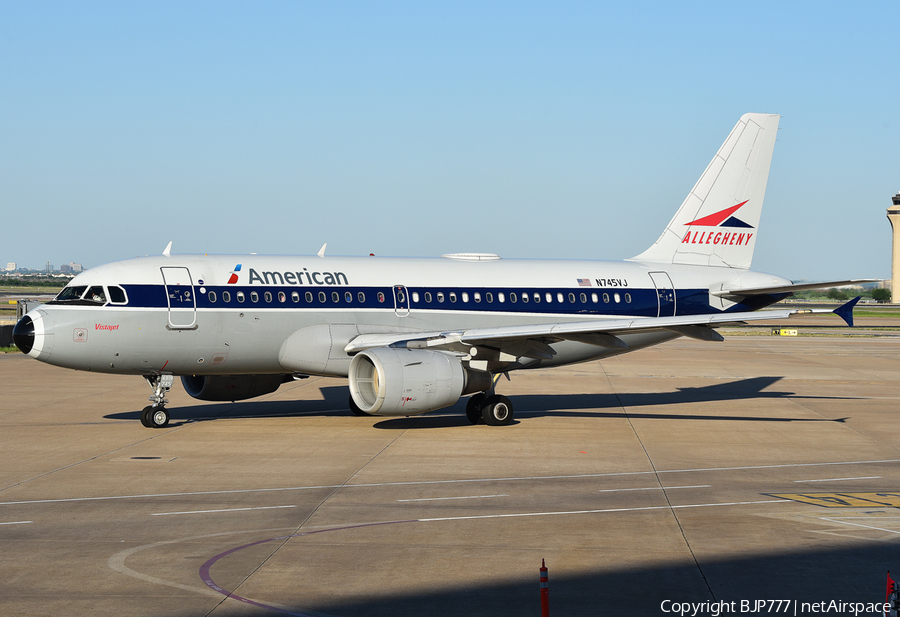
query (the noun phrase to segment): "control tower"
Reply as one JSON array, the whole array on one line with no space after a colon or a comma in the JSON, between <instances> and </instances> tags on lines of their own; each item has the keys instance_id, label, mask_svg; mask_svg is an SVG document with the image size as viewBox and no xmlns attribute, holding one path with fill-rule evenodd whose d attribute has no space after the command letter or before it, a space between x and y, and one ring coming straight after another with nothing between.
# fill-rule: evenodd
<instances>
[{"instance_id":1,"label":"control tower","mask_svg":"<svg viewBox=\"0 0 900 617\"><path fill-rule=\"evenodd\" d=\"M892 197L892 206L887 209L887 217L892 225L893 233L892 264L891 277L891 303L900 303L900 191L897 194Z\"/></svg>"}]
</instances>

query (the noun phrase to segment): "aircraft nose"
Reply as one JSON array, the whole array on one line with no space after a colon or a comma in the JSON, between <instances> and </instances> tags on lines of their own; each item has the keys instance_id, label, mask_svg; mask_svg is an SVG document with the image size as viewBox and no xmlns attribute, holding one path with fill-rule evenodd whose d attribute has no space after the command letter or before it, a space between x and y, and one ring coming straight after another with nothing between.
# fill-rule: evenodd
<instances>
[{"instance_id":1,"label":"aircraft nose","mask_svg":"<svg viewBox=\"0 0 900 617\"><path fill-rule=\"evenodd\" d=\"M30 353L34 346L35 338L35 329L33 321L29 316L25 316L17 323L13 330L13 343L26 355Z\"/></svg>"}]
</instances>

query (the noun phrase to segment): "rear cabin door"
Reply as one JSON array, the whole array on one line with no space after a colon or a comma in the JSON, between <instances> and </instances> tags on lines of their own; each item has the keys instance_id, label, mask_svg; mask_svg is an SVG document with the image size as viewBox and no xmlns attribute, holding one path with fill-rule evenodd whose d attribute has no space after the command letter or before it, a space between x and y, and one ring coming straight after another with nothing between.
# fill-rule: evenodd
<instances>
[{"instance_id":1,"label":"rear cabin door","mask_svg":"<svg viewBox=\"0 0 900 617\"><path fill-rule=\"evenodd\" d=\"M666 272L650 272L649 274L653 282L656 289L658 301L658 317L674 316L676 309L676 296L673 284L670 278Z\"/></svg>"},{"instance_id":2,"label":"rear cabin door","mask_svg":"<svg viewBox=\"0 0 900 617\"><path fill-rule=\"evenodd\" d=\"M162 267L161 270L165 286L168 306L168 326L172 329L188 329L196 327L196 304L194 288L189 270L185 267Z\"/></svg>"}]
</instances>

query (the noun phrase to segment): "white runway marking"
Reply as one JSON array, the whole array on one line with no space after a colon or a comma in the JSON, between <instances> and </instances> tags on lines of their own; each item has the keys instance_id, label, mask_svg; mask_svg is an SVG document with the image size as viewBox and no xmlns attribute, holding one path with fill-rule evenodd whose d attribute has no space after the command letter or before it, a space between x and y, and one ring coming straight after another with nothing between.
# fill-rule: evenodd
<instances>
[{"instance_id":1,"label":"white runway marking","mask_svg":"<svg viewBox=\"0 0 900 617\"><path fill-rule=\"evenodd\" d=\"M882 476L873 476L869 477L855 477L839 478L821 479L799 480L793 481L796 483L819 482L839 481L846 480L853 480L876 479L880 479Z\"/></svg>"},{"instance_id":2,"label":"white runway marking","mask_svg":"<svg viewBox=\"0 0 900 617\"><path fill-rule=\"evenodd\" d=\"M143 494L95 497L31 500L7 502L0 502L0 506L46 503L82 502L93 501L210 495L274 492L309 490L320 490L387 487L394 486L414 486L493 482L533 481L567 479L575 479L662 474L667 473L686 473L784 468L816 467L824 466L893 463L900 462L900 459L884 459L882 460L852 461L730 467L685 469L568 475L490 478L375 483L367 484L343 484L254 489L243 489L153 494Z\"/></svg>"},{"instance_id":3,"label":"white runway marking","mask_svg":"<svg viewBox=\"0 0 900 617\"><path fill-rule=\"evenodd\" d=\"M776 503L791 503L791 500L772 500L741 502L717 503L656 506L645 507L568 511L561 511L539 512L508 514L482 515L452 517L426 518L416 519L420 522L432 522L481 519L527 517L542 516L588 514L626 512L656 510L681 509L689 508L746 505Z\"/></svg>"},{"instance_id":4,"label":"white runway marking","mask_svg":"<svg viewBox=\"0 0 900 617\"><path fill-rule=\"evenodd\" d=\"M496 495L484 495L474 496L452 497L423 498L415 499L400 499L395 501L402 502L413 502L428 501L449 500L472 499L507 497L510 495L500 494Z\"/></svg>"},{"instance_id":5,"label":"white runway marking","mask_svg":"<svg viewBox=\"0 0 900 617\"><path fill-rule=\"evenodd\" d=\"M14 522L0 522L0 525L11 525L26 524L30 524L33 522L31 521L18 521Z\"/></svg>"},{"instance_id":6,"label":"white runway marking","mask_svg":"<svg viewBox=\"0 0 900 617\"><path fill-rule=\"evenodd\" d=\"M282 505L282 506L254 507L210 510L194 511L168 512L160 513L152 513L151 516L179 515L188 514L213 513L242 511L257 510L275 509L288 508L295 508L298 506L292 505Z\"/></svg>"},{"instance_id":7,"label":"white runway marking","mask_svg":"<svg viewBox=\"0 0 900 617\"><path fill-rule=\"evenodd\" d=\"M602 489L597 492L613 492L632 491L655 490L671 490L676 489L699 488L707 488L712 486L710 485L695 485L691 486L655 487L636 488L614 489Z\"/></svg>"},{"instance_id":8,"label":"white runway marking","mask_svg":"<svg viewBox=\"0 0 900 617\"><path fill-rule=\"evenodd\" d=\"M870 529L898 535L900 535L900 531L887 529L856 523L852 523L847 521L834 518L818 517L822 520L840 524L848 525ZM867 518L865 517L845 517L848 518ZM878 517L874 519L877 520L882 517Z\"/></svg>"}]
</instances>

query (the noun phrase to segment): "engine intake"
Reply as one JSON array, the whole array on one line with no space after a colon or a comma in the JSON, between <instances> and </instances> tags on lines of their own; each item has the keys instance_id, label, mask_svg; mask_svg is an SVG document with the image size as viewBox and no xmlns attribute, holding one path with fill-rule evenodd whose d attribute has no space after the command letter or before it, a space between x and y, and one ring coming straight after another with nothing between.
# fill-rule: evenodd
<instances>
[{"instance_id":1,"label":"engine intake","mask_svg":"<svg viewBox=\"0 0 900 617\"><path fill-rule=\"evenodd\" d=\"M402 416L421 414L453 405L463 395L488 389L491 384L491 373L466 369L457 358L443 353L425 350L381 347L367 350L356 355L350 363L349 380L351 395L357 406L366 413L375 415Z\"/></svg>"}]
</instances>

